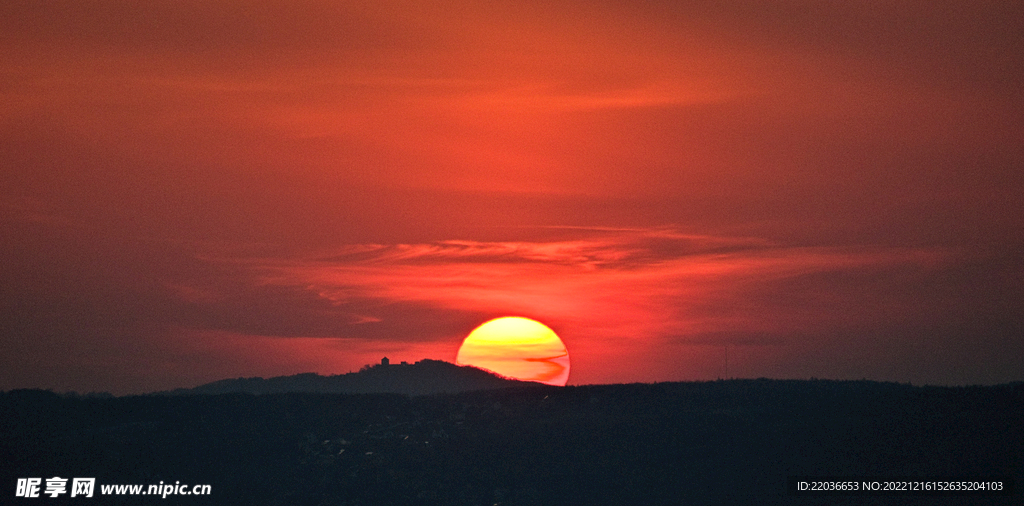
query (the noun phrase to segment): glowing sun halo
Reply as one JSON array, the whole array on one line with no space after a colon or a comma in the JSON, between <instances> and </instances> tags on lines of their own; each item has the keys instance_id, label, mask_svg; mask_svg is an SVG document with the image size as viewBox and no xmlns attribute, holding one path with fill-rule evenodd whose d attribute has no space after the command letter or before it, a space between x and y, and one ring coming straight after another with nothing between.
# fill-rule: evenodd
<instances>
[{"instance_id":1,"label":"glowing sun halo","mask_svg":"<svg viewBox=\"0 0 1024 506\"><path fill-rule=\"evenodd\" d=\"M502 317L485 322L472 331L464 340L457 354L456 363L460 365L469 365L488 370L507 377L527 381L534 381L552 385L563 386L567 383L570 365L567 349L556 333L540 322L522 317Z\"/></svg>"}]
</instances>

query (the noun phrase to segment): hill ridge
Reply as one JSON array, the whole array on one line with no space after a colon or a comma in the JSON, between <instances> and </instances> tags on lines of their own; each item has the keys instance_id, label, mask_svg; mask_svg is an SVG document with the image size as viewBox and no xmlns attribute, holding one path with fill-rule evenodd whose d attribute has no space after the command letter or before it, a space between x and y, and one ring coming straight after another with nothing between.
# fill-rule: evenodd
<instances>
[{"instance_id":1,"label":"hill ridge","mask_svg":"<svg viewBox=\"0 0 1024 506\"><path fill-rule=\"evenodd\" d=\"M360 371L327 376L312 372L266 378L260 377L243 377L218 380L191 388L183 388L155 393L159 395L191 395L237 393L264 394L297 392L358 394L369 393L393 393L409 395L425 395L539 385L540 383L511 379L476 367L458 365L439 360L424 359L414 363L388 364L384 363L364 367Z\"/></svg>"}]
</instances>

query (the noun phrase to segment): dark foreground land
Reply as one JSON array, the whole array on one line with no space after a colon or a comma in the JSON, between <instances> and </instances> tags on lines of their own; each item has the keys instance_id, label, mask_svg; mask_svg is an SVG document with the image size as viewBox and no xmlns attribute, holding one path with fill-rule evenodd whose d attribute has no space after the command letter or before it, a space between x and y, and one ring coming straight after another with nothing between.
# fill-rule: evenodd
<instances>
[{"instance_id":1,"label":"dark foreground land","mask_svg":"<svg viewBox=\"0 0 1024 506\"><path fill-rule=\"evenodd\" d=\"M99 504L412 505L893 504L1020 504L1024 457L1024 384L987 387L943 388L868 382L739 380L700 383L523 388L415 397L392 394L347 395L290 393L259 395L142 396L107 399L68 398L41 391L14 391L0 394L0 504ZM795 475L1010 477L1016 484L1015 495L998 497L798 497L786 494L786 479ZM96 498L14 498L17 477L96 477ZM99 484L152 484L161 483L211 484L211 496L100 497Z\"/></svg>"}]
</instances>

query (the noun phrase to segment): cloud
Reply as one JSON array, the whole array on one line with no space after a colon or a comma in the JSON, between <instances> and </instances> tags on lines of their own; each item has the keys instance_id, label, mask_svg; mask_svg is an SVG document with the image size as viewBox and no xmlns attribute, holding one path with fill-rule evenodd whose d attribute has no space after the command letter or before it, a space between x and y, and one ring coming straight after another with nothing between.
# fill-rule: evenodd
<instances>
[{"instance_id":1,"label":"cloud","mask_svg":"<svg viewBox=\"0 0 1024 506\"><path fill-rule=\"evenodd\" d=\"M428 243L354 245L326 255L268 261L219 259L246 266L254 286L275 287L267 293L307 294L281 307L331 307L336 318L333 337L371 339L381 342L433 343L454 349L471 328L495 316L518 315L537 319L554 328L570 348L575 381L601 381L625 376L691 378L717 374L698 358L643 368L626 364L658 353L679 357L727 346L775 350L758 356L734 351L733 370L759 371L761 375L802 374L827 377L842 353L852 353L837 371L848 377L927 378L932 382L943 376L938 361L918 371L884 354L894 347L916 347L923 353L947 355L951 342L924 339L930 328L938 337L951 325L977 329L979 346L996 345L1014 324L992 334L992 325L981 325L972 317L1020 290L1012 277L986 285L984 279L1020 268L994 261L986 252L934 247L794 247L754 238L688 235L671 228L584 230L583 236L566 241L440 241ZM983 290L975 300L964 300L963 290ZM1011 323L1014 309L1003 309L998 316ZM971 275L971 265L987 267Z\"/></svg>"},{"instance_id":2,"label":"cloud","mask_svg":"<svg viewBox=\"0 0 1024 506\"><path fill-rule=\"evenodd\" d=\"M336 308L348 308L377 320L374 324L386 328L414 313L411 308L418 308L417 320L430 322L429 312L474 315L522 314L559 326L573 327L590 339L657 340L684 335L707 336L717 331L778 333L816 331L833 322L848 325L877 318L888 302L885 277L895 272L928 278L954 260L955 252L931 249L838 248L799 248L776 245L755 239L690 236L666 228L605 233L573 241L525 242L441 241L433 243L352 247L338 255L273 262L252 266L259 285L307 291ZM450 330L454 338L467 330L465 318ZM412 339L391 333L393 339Z\"/></svg>"}]
</instances>

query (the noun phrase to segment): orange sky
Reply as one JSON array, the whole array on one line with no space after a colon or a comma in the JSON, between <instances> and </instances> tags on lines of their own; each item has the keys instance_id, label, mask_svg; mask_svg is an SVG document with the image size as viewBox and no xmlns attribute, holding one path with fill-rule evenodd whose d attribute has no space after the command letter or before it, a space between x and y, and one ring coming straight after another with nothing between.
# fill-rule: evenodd
<instances>
[{"instance_id":1,"label":"orange sky","mask_svg":"<svg viewBox=\"0 0 1024 506\"><path fill-rule=\"evenodd\" d=\"M709 379L723 375L725 345L729 346L729 376L857 378L949 384L1019 381L1024 367L1024 183L1024 29L1024 8L1013 2L836 2L784 1L523 2L151 1L144 2L10 0L0 4L0 344L0 386L132 392L187 386L231 376L349 372L386 354L394 360L453 359L463 336L488 318L516 314L544 321L564 339L572 357L570 384Z\"/></svg>"}]
</instances>

